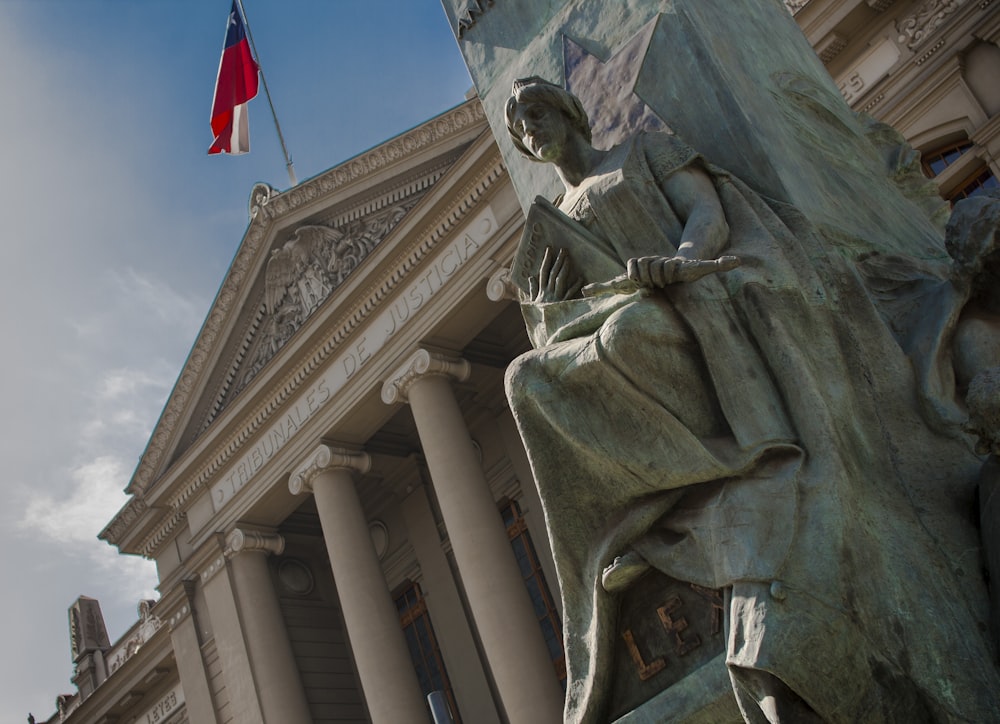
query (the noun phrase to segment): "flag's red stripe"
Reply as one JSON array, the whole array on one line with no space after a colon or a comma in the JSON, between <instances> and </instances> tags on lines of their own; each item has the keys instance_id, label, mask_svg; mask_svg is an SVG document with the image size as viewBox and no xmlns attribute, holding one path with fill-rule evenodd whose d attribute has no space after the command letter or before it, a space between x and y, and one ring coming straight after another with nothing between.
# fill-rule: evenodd
<instances>
[{"instance_id":1,"label":"flag's red stripe","mask_svg":"<svg viewBox=\"0 0 1000 724\"><path fill-rule=\"evenodd\" d=\"M245 103L258 93L258 67L252 57L248 42L245 37L241 42L224 50L221 60L212 113L212 129L216 136L231 118L232 107ZM226 115L230 117L227 119L221 118Z\"/></svg>"}]
</instances>

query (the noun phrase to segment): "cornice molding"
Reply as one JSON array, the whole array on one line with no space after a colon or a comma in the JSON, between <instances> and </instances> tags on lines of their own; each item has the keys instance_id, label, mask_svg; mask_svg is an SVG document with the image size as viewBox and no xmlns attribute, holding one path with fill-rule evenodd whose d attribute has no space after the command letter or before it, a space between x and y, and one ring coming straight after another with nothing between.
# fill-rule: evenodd
<instances>
[{"instance_id":1,"label":"cornice molding","mask_svg":"<svg viewBox=\"0 0 1000 724\"><path fill-rule=\"evenodd\" d=\"M416 155L440 141L485 121L485 112L477 99L460 106L417 128L287 191L275 195L265 192L261 185L255 186L251 196L252 217L245 237L181 374L129 485L127 492L144 492L152 482L172 439L181 432L177 427L193 393L197 388L219 333L228 319L247 276L253 268L270 230L270 221L286 216L299 208L354 182Z\"/></svg>"},{"instance_id":2,"label":"cornice molding","mask_svg":"<svg viewBox=\"0 0 1000 724\"><path fill-rule=\"evenodd\" d=\"M288 488L292 495L297 495L314 492L313 484L317 476L329 470L344 469L353 472L364 474L370 471L372 464L371 457L366 452L353 450L322 444L314 451L306 461L292 472L289 479Z\"/></svg>"},{"instance_id":3,"label":"cornice molding","mask_svg":"<svg viewBox=\"0 0 1000 724\"><path fill-rule=\"evenodd\" d=\"M118 545L128 528L148 510L148 506L141 497L132 497L105 528L97 536L112 545Z\"/></svg>"},{"instance_id":4,"label":"cornice molding","mask_svg":"<svg viewBox=\"0 0 1000 724\"><path fill-rule=\"evenodd\" d=\"M381 396L383 402L390 405L399 402L407 402L407 393L413 383L426 376L448 376L460 381L466 381L471 373L471 365L467 360L424 349L418 349L398 368L391 374L382 387Z\"/></svg>"}]
</instances>

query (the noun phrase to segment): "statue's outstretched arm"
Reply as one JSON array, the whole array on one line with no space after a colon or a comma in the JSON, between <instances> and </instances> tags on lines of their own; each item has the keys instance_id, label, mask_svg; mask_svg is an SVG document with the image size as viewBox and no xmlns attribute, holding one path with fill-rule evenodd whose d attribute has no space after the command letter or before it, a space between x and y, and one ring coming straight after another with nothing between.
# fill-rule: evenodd
<instances>
[{"instance_id":1,"label":"statue's outstretched arm","mask_svg":"<svg viewBox=\"0 0 1000 724\"><path fill-rule=\"evenodd\" d=\"M660 181L661 190L682 221L684 228L676 256L689 260L700 259L705 260L717 258L726 246L729 236L729 229L719 197L709 174L694 165L679 170Z\"/></svg>"}]
</instances>

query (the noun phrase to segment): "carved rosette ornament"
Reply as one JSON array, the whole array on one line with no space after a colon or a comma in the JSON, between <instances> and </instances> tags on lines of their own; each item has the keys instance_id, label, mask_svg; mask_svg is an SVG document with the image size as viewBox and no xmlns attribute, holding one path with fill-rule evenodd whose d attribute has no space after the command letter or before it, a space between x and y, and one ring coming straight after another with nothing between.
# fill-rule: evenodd
<instances>
[{"instance_id":1,"label":"carved rosette ornament","mask_svg":"<svg viewBox=\"0 0 1000 724\"><path fill-rule=\"evenodd\" d=\"M371 468L371 456L364 452L334 447L324 444L319 446L305 463L292 472L289 481L289 491L294 495L313 492L313 482L318 475L328 470L335 469L346 469L363 474L369 472Z\"/></svg>"},{"instance_id":2,"label":"carved rosette ornament","mask_svg":"<svg viewBox=\"0 0 1000 724\"><path fill-rule=\"evenodd\" d=\"M411 385L422 377L430 375L450 376L459 381L466 381L471 373L471 364L466 360L419 348L403 365L398 368L383 385L381 396L384 403L391 404L407 401L407 392Z\"/></svg>"}]
</instances>

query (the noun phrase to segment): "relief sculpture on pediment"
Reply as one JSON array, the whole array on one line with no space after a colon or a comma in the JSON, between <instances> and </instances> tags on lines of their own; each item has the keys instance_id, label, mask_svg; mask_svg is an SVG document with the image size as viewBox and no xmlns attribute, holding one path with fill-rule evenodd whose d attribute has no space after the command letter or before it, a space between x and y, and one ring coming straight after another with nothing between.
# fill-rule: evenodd
<instances>
[{"instance_id":1,"label":"relief sculpture on pediment","mask_svg":"<svg viewBox=\"0 0 1000 724\"><path fill-rule=\"evenodd\" d=\"M420 197L413 196L378 212L337 226L306 224L298 227L287 241L272 250L266 266L263 317L248 348L246 368L234 393L246 386L304 322L346 279L388 234Z\"/></svg>"}]
</instances>

